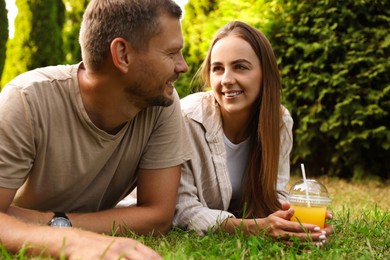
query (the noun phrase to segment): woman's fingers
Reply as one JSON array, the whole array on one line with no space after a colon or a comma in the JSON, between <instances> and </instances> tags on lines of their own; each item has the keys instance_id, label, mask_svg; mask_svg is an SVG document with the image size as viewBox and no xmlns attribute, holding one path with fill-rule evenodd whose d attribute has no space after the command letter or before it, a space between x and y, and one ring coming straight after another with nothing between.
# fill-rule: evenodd
<instances>
[{"instance_id":1,"label":"woman's fingers","mask_svg":"<svg viewBox=\"0 0 390 260\"><path fill-rule=\"evenodd\" d=\"M326 241L326 234L331 231L331 226L326 226L326 228L322 230L317 225L301 223L290 221L287 216L292 216L294 212L287 212L293 210L291 209L286 211L279 211L272 214L268 217L268 232L273 238L288 240L294 236L302 241L310 241L321 242Z\"/></svg>"},{"instance_id":2,"label":"woman's fingers","mask_svg":"<svg viewBox=\"0 0 390 260\"><path fill-rule=\"evenodd\" d=\"M326 214L325 218L330 220L331 218L332 220L333 216L331 212L332 211L327 210L326 213Z\"/></svg>"},{"instance_id":3,"label":"woman's fingers","mask_svg":"<svg viewBox=\"0 0 390 260\"><path fill-rule=\"evenodd\" d=\"M281 210L277 211L269 216L269 217L273 216L284 219L289 221L294 214L294 210L291 208L286 209L288 210Z\"/></svg>"},{"instance_id":4,"label":"woman's fingers","mask_svg":"<svg viewBox=\"0 0 390 260\"><path fill-rule=\"evenodd\" d=\"M324 227L324 229L322 230L326 231L327 234L331 234L335 231L334 230L333 226L329 224L325 224Z\"/></svg>"},{"instance_id":5,"label":"woman's fingers","mask_svg":"<svg viewBox=\"0 0 390 260\"><path fill-rule=\"evenodd\" d=\"M281 205L281 209L283 210L287 210L291 207L289 203L287 202L282 202Z\"/></svg>"}]
</instances>

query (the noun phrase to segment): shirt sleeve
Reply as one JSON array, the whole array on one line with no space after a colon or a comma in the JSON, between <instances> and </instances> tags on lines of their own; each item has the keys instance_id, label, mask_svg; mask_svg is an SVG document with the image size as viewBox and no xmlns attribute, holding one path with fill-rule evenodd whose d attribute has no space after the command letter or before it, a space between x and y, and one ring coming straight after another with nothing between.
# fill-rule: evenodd
<instances>
[{"instance_id":1,"label":"shirt sleeve","mask_svg":"<svg viewBox=\"0 0 390 260\"><path fill-rule=\"evenodd\" d=\"M284 112L282 118L282 123L280 137L281 138L280 142L279 167L277 186L278 197L280 202L284 202L287 201L288 191L287 193L286 187L290 178L290 155L292 148L293 143L292 130L293 124L293 120L287 109L283 108Z\"/></svg>"},{"instance_id":2,"label":"shirt sleeve","mask_svg":"<svg viewBox=\"0 0 390 260\"><path fill-rule=\"evenodd\" d=\"M161 108L161 113L155 117L155 121L154 128L151 134L147 145L143 153L140 164L140 168L149 169L156 169L172 167L183 163L190 158L191 154L186 144L188 140L188 135L184 125L183 119L181 113L179 98L176 90L173 95L174 103L170 106Z\"/></svg>"},{"instance_id":3,"label":"shirt sleeve","mask_svg":"<svg viewBox=\"0 0 390 260\"><path fill-rule=\"evenodd\" d=\"M7 85L0 94L0 165L0 186L5 188L16 189L22 185L26 178L28 173L33 165L35 150L33 134L33 128L31 112L25 94L22 89L13 85Z\"/></svg>"},{"instance_id":4,"label":"shirt sleeve","mask_svg":"<svg viewBox=\"0 0 390 260\"><path fill-rule=\"evenodd\" d=\"M191 171L191 161L187 161L182 168L182 176L180 181L180 185L178 193L178 198L173 225L184 229L196 231L198 234L203 235L208 231L214 232L227 218L234 218L233 214L223 210L215 209L211 209L204 205L200 202L198 192L193 175Z\"/></svg>"}]
</instances>

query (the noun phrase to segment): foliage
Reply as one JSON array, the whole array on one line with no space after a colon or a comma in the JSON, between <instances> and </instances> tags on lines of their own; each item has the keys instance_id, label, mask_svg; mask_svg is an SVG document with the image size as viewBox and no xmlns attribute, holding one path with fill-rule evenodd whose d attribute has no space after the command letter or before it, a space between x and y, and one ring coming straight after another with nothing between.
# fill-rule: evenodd
<instances>
[{"instance_id":1,"label":"foliage","mask_svg":"<svg viewBox=\"0 0 390 260\"><path fill-rule=\"evenodd\" d=\"M6 47L6 43L8 39L9 30L8 29L8 24L7 11L6 7L5 0L0 0L0 29L1 27L0 34L0 82L1 80L1 76L3 71L5 60Z\"/></svg>"},{"instance_id":2,"label":"foliage","mask_svg":"<svg viewBox=\"0 0 390 260\"><path fill-rule=\"evenodd\" d=\"M390 117L390 37L389 33L390 23L390 2L378 0L372 1L356 0L334 1L327 0L311 1L279 1L279 6L283 8L276 10L271 39L282 70L285 103L292 113L295 122L293 158L293 164L303 160L312 175L325 174L359 178L365 175L374 175L389 178L390 165L387 161L390 157L390 131L389 127Z\"/></svg>"},{"instance_id":3,"label":"foliage","mask_svg":"<svg viewBox=\"0 0 390 260\"><path fill-rule=\"evenodd\" d=\"M64 20L64 6L61 0L17 0L16 4L18 8L18 13L15 22L15 36L7 44L7 48L5 68L2 79L2 85L4 85L14 77L23 72L39 67L57 64L63 61L62 35L61 33Z\"/></svg>"},{"instance_id":4,"label":"foliage","mask_svg":"<svg viewBox=\"0 0 390 260\"><path fill-rule=\"evenodd\" d=\"M246 1L216 0L214 1L188 1L183 22L183 32L185 40L184 55L190 67L189 72L176 83L182 96L200 89L189 89L189 82L205 57L207 49L216 30L228 21L239 19L252 25L263 31L268 37L273 45L281 70L284 87L283 100L291 112L294 119L294 146L292 156L293 171L298 169L299 162L304 162L310 175L328 174L359 179L366 175L372 175L390 178L390 164L385 162L390 156L390 132L389 128L390 116L390 58L390 2L383 0L366 1L362 0L348 0L344 1L322 0L314 2L309 0L301 1L272 0L268 1Z\"/></svg>"},{"instance_id":5,"label":"foliage","mask_svg":"<svg viewBox=\"0 0 390 260\"><path fill-rule=\"evenodd\" d=\"M66 8L66 18L63 30L64 49L65 53L65 57L64 64L73 64L77 63L81 61L81 51L78 39L80 27L82 19L83 14L86 7L90 0L82 0L84 1L76 0L64 0Z\"/></svg>"}]
</instances>

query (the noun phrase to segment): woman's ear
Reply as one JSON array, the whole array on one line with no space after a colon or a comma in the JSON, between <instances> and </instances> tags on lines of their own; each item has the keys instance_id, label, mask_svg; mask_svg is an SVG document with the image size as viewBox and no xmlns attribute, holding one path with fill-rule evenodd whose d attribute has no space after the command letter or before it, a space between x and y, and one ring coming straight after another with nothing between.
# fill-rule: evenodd
<instances>
[{"instance_id":1,"label":"woman's ear","mask_svg":"<svg viewBox=\"0 0 390 260\"><path fill-rule=\"evenodd\" d=\"M131 48L129 44L125 39L121 38L116 38L111 42L110 49L112 59L114 66L118 69L123 73L127 73L129 68L131 55L130 56L131 50Z\"/></svg>"}]
</instances>

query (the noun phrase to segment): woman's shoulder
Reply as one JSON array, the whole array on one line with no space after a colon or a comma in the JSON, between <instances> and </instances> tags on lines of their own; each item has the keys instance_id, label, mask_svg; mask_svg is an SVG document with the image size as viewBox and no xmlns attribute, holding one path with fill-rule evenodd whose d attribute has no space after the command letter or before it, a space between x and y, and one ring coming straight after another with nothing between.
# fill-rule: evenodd
<instances>
[{"instance_id":1,"label":"woman's shoulder","mask_svg":"<svg viewBox=\"0 0 390 260\"><path fill-rule=\"evenodd\" d=\"M293 123L293 119L288 109L282 105L281 106L281 125L288 125L286 126L292 127Z\"/></svg>"},{"instance_id":2,"label":"woman's shoulder","mask_svg":"<svg viewBox=\"0 0 390 260\"><path fill-rule=\"evenodd\" d=\"M196 92L198 93L191 94L181 99L180 102L183 113L187 114L193 112L198 109L203 109L201 108L205 106L204 105L208 106L213 100L213 96L211 92Z\"/></svg>"}]
</instances>

